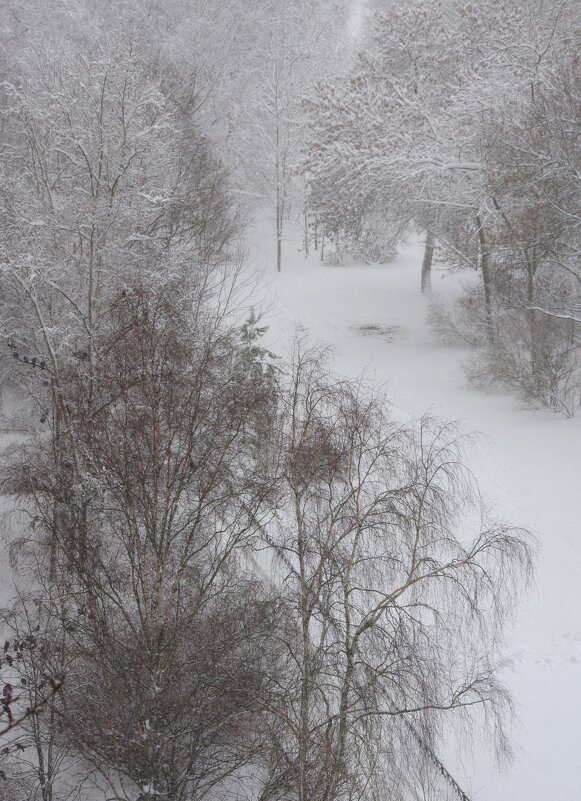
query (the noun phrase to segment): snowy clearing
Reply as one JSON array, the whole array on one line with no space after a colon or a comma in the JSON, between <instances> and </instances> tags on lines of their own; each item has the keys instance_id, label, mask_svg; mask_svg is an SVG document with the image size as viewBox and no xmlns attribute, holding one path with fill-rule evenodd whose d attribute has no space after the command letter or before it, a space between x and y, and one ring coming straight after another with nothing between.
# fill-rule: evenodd
<instances>
[{"instance_id":1,"label":"snowy clearing","mask_svg":"<svg viewBox=\"0 0 581 801\"><path fill-rule=\"evenodd\" d=\"M296 334L333 348L335 370L353 378L362 373L386 385L388 396L400 413L415 416L427 410L462 422L463 429L481 434L469 457L486 503L509 522L529 528L538 540L535 585L523 599L508 637L506 653L513 663L505 678L517 702L517 720L513 728L515 762L502 771L485 754L473 760L456 754L455 776L471 797L480 801L502 801L509 798L531 801L572 801L579 797L581 718L581 531L579 520L579 481L581 474L581 416L567 420L546 410L529 409L508 394L478 392L468 386L461 364L470 351L440 346L425 320L429 301L419 293L419 277L422 254L420 244L410 243L391 264L332 266L323 265L315 252L307 260L299 249L300 231L289 226L282 273L275 273L275 247L271 240L271 222L263 220L253 226L250 236L251 265L264 273L269 348L283 354ZM454 296L465 277L440 271L434 281L434 295Z\"/></svg>"}]
</instances>

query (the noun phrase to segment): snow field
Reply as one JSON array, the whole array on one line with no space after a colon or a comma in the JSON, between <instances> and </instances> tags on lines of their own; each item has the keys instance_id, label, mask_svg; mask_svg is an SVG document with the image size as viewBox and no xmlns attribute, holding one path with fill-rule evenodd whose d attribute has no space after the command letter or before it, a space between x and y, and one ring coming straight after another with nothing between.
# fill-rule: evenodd
<instances>
[{"instance_id":1,"label":"snow field","mask_svg":"<svg viewBox=\"0 0 581 801\"><path fill-rule=\"evenodd\" d=\"M469 387L461 364L470 351L441 346L426 322L429 301L420 295L421 244L411 241L391 264L330 266L322 264L314 251L307 260L300 250L301 232L298 226L288 225L281 274L276 273L273 225L266 217L254 223L249 236L251 269L264 272L260 301L269 308L264 320L269 327L265 344L276 353L288 353L292 339L298 334L309 342L332 347L334 370L352 378L362 373L385 386L396 415L417 416L428 410L442 417L458 420L466 431L480 433L469 455L469 463L491 510L513 524L527 527L537 538L535 586L523 597L507 634L506 653L513 665L504 676L517 703L517 720L512 729L516 757L509 767L501 771L487 753L446 755L460 784L476 801L579 801L581 792L581 416L567 420L548 411L528 409L516 398L496 391L482 392ZM452 275L440 269L433 277L434 295L453 299L469 276Z\"/></svg>"}]
</instances>

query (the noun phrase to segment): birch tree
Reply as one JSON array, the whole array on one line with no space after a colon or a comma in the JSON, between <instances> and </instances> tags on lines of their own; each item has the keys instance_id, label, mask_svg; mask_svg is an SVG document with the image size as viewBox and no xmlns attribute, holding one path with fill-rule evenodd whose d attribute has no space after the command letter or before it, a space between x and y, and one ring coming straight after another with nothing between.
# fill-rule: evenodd
<instances>
[{"instance_id":1,"label":"birch tree","mask_svg":"<svg viewBox=\"0 0 581 801\"><path fill-rule=\"evenodd\" d=\"M283 777L292 783L299 798L311 800L374 796L376 788L394 790L431 749L432 754L445 730L469 721L471 710L481 709L501 750L507 747L501 721L511 702L499 681L496 643L519 580L530 568L530 553L521 530L481 518L471 479L463 463L462 440L453 426L425 418L410 426L389 421L380 398L369 396L363 388L326 376L320 355L297 354L286 409L284 480L288 495L276 531L268 541L278 560L285 598L298 622L296 638L289 643L294 680L275 743L286 752L275 761L264 797L276 797Z\"/></svg>"}]
</instances>

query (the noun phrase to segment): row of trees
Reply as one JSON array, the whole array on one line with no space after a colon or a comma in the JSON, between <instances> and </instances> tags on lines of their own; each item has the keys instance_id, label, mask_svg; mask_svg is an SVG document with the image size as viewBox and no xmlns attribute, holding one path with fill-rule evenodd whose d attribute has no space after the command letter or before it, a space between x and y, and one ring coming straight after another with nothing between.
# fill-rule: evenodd
<instances>
[{"instance_id":1,"label":"row of trees","mask_svg":"<svg viewBox=\"0 0 581 801\"><path fill-rule=\"evenodd\" d=\"M240 252L241 218L229 178L207 132L218 102L223 63L190 41L209 6L203 3L61 3L46 8L7 6L2 53L9 79L2 83L0 290L4 396L18 412L20 437L2 456L2 488L17 588L16 602L1 614L4 634L2 714L14 724L1 753L0 798L55 801L99 794L125 801L191 801L229 793L264 800L328 801L430 792L436 775L457 798L462 793L436 754L449 729L485 722L501 753L507 746L502 725L511 702L499 681L499 635L514 594L531 563L523 532L486 518L464 461L463 440L453 426L429 418L405 425L392 418L377 392L328 374L323 354L297 346L288 364L279 363L260 345L260 328L254 315L241 325L248 302ZM219 17L236 43L238 17Z\"/></svg>"},{"instance_id":2,"label":"row of trees","mask_svg":"<svg viewBox=\"0 0 581 801\"><path fill-rule=\"evenodd\" d=\"M8 77L21 59L21 50L35 49L48 98L54 88L53 73L61 70L60 58L52 50L56 46L70 52L72 40L80 49L66 67L70 76L82 76L81 52L93 50L90 39L100 24L107 24L124 56L112 71L123 81L126 69L135 70L137 53L148 50L156 55L154 69L162 69L175 102L195 115L198 127L220 153L221 160L228 166L239 203L252 211L267 209L273 218L273 235L277 242L277 269L282 269L283 229L293 206L298 213L303 201L304 182L298 171L300 153L305 144L304 114L300 102L323 76L341 71L349 5L345 0L283 0L253 0L251 4L221 3L216 0L172 0L162 6L152 0L127 0L119 9L118 4L104 3L96 10L89 6L63 0L48 8L43 4L2 0L3 17L7 22L2 44L2 59ZM82 85L70 89L69 101L83 104ZM101 72L108 75L107 55L103 54Z\"/></svg>"},{"instance_id":3,"label":"row of trees","mask_svg":"<svg viewBox=\"0 0 581 801\"><path fill-rule=\"evenodd\" d=\"M426 236L421 290L430 292L430 270L435 251L448 267L477 267L482 284L465 299L463 321L438 318L439 326L479 345L483 354L478 373L517 385L525 394L570 414L579 402L580 247L579 182L579 13L575 2L517 4L507 0L473 4L446 0L412 1L386 8L369 7L367 38L349 80L327 81L307 105L313 135L303 167L309 180L311 213L328 232L340 232L343 243L360 257L381 260L389 256L411 223Z\"/></svg>"}]
</instances>

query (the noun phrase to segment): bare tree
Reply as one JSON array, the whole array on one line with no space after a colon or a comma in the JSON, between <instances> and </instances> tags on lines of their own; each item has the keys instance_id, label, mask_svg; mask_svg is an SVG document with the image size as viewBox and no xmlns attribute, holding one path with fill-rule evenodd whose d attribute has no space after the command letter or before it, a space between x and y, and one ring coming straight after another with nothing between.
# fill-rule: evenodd
<instances>
[{"instance_id":1,"label":"bare tree","mask_svg":"<svg viewBox=\"0 0 581 801\"><path fill-rule=\"evenodd\" d=\"M381 780L391 787L402 780L414 755L420 762L436 749L443 730L468 723L470 710L482 710L500 751L507 747L501 720L512 702L499 681L498 637L521 576L530 573L530 551L520 530L481 518L479 500L463 458L463 439L453 426L426 417L413 424L400 425L388 417L381 399L354 385L327 375L318 354L297 352L286 402L284 478L286 494L275 531L267 541L277 558L284 594L299 623L295 639L288 643L293 680L275 738L284 755L276 758L264 797L281 797L280 784L285 776L303 801L371 796Z\"/></svg>"},{"instance_id":2,"label":"bare tree","mask_svg":"<svg viewBox=\"0 0 581 801\"><path fill-rule=\"evenodd\" d=\"M270 384L257 380L256 372L245 384L241 352L235 333L215 327L215 313L205 308L194 279L190 293L184 276L159 288L156 281L125 288L109 308L104 335L95 339L97 358L94 366L79 358L60 371L58 390L62 414L57 439L42 434L36 445L20 450L5 487L18 494L37 521L37 535L49 543L48 582L58 590L58 608L67 654L67 690L63 696L62 716L72 742L96 768L113 781L112 769L142 789L146 798L161 793L180 799L201 795L247 762L257 746L249 727L257 708L249 691L260 678L260 663L269 657L264 641L270 631L272 602L246 563L244 554L269 510L267 503L274 482L257 441L258 431L265 447L269 434L261 411L271 400Z\"/></svg>"}]
</instances>

